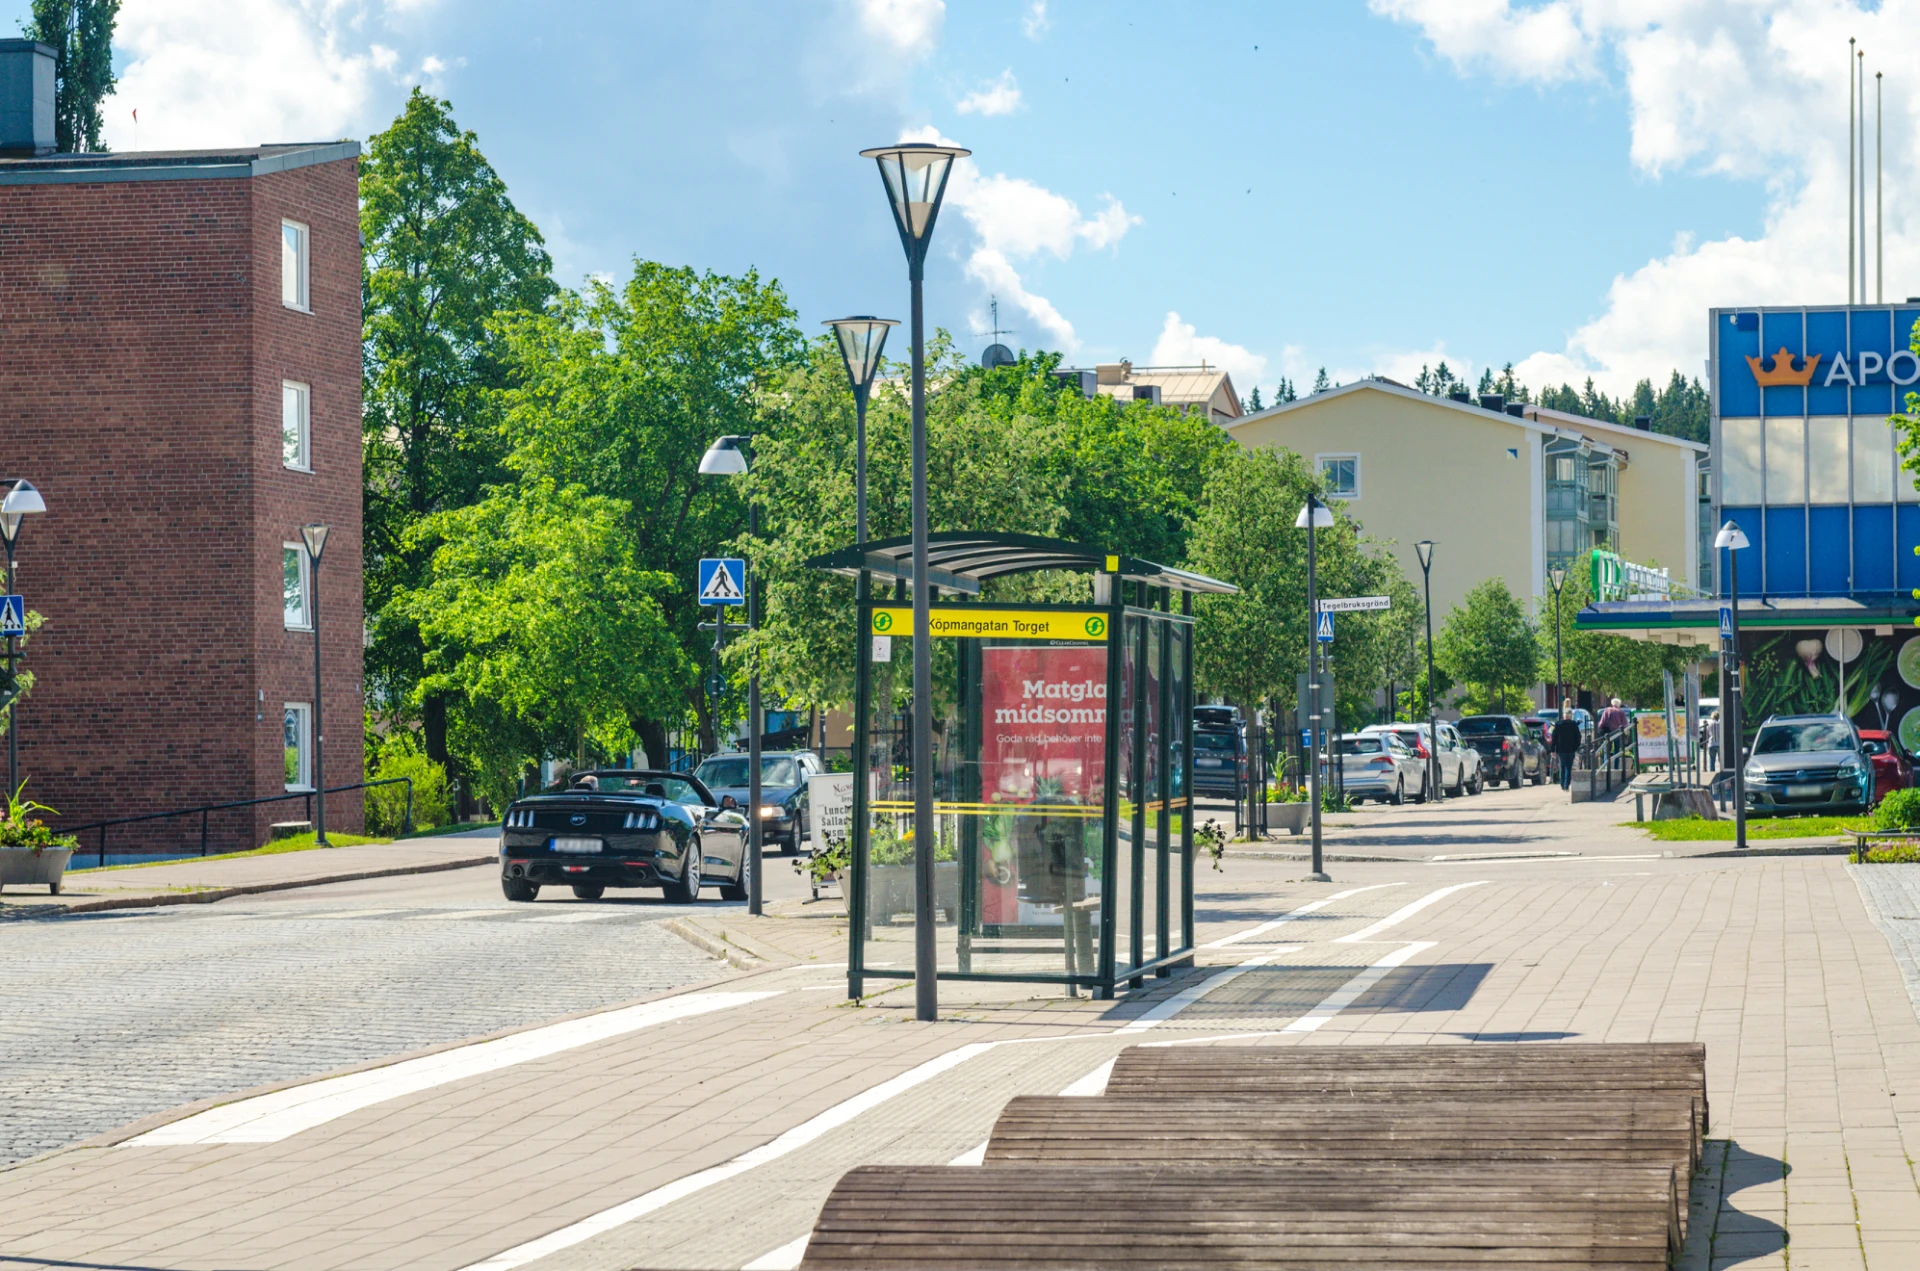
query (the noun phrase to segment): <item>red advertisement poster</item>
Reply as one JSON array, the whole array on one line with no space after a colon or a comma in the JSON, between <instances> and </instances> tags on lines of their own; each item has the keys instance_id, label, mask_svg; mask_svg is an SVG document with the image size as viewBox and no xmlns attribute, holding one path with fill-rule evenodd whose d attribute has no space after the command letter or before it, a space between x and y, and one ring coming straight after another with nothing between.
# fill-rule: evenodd
<instances>
[{"instance_id":1,"label":"red advertisement poster","mask_svg":"<svg viewBox=\"0 0 1920 1271\"><path fill-rule=\"evenodd\" d=\"M1087 809L1100 809L1104 795L1104 747L1107 722L1107 650L1103 646L997 647L982 650L982 797L985 802L1035 809L999 819L982 838L981 921L1012 924L1018 920L1023 868L1026 872L1026 899L1037 904L1063 904L1084 895L1083 867L1078 858L1088 821ZM1051 815L1038 809L1055 807L1063 812Z\"/></svg>"}]
</instances>

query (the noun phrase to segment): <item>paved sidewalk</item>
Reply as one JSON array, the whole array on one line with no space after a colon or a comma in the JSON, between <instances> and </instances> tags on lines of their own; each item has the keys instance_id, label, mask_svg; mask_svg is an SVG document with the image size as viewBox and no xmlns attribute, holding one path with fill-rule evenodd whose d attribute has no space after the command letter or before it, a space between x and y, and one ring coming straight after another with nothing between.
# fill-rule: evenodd
<instances>
[{"instance_id":1,"label":"paved sidewalk","mask_svg":"<svg viewBox=\"0 0 1920 1271\"><path fill-rule=\"evenodd\" d=\"M67 873L60 895L49 895L44 887L17 886L0 893L0 919L213 901L228 897L374 877L416 873L481 864L494 859L498 828L487 827L383 844L368 844L222 859L188 858L170 862ZM75 867L84 866L84 856L78 856Z\"/></svg>"}]
</instances>

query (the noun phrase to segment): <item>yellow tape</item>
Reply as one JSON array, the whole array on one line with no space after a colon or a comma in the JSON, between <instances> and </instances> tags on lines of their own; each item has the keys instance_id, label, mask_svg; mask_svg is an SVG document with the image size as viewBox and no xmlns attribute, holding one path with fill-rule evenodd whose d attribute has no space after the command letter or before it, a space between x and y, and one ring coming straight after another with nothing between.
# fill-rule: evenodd
<instances>
[{"instance_id":1,"label":"yellow tape","mask_svg":"<svg viewBox=\"0 0 1920 1271\"><path fill-rule=\"evenodd\" d=\"M934 638L1015 638L1105 642L1109 625L1106 613L1095 611L1067 611L974 607L932 609L929 615ZM913 634L913 610L909 607L877 607L872 611L871 634L903 637Z\"/></svg>"}]
</instances>

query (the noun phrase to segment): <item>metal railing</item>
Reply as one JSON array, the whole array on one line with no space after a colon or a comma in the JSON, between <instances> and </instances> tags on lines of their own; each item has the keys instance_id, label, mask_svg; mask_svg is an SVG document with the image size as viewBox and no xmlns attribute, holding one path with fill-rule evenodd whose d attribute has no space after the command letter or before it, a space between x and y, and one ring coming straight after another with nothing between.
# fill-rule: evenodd
<instances>
[{"instance_id":1,"label":"metal railing","mask_svg":"<svg viewBox=\"0 0 1920 1271\"><path fill-rule=\"evenodd\" d=\"M1606 793L1612 793L1617 779L1623 786L1635 775L1637 765L1633 752L1635 733L1629 728L1614 731L1594 738L1580 751L1583 765L1591 775L1589 781L1598 782L1604 772Z\"/></svg>"},{"instance_id":2,"label":"metal railing","mask_svg":"<svg viewBox=\"0 0 1920 1271\"><path fill-rule=\"evenodd\" d=\"M245 800L239 800L94 822L70 828L62 827L61 832L77 835L88 830L99 830L97 853L98 865L104 867L107 854L107 832L110 827L200 815L200 857L208 856L208 815L213 812L300 799L305 800L306 819L312 821L312 800L316 793L310 790ZM414 787L410 777L397 777L328 788L324 793L333 794L396 784L406 784L407 790L402 833L411 833Z\"/></svg>"}]
</instances>

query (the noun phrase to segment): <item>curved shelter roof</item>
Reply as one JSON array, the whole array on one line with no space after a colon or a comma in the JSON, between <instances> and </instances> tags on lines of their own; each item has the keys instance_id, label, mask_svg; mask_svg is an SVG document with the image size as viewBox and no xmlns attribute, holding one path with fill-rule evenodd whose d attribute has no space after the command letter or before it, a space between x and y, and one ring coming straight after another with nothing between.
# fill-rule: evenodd
<instances>
[{"instance_id":1,"label":"curved shelter roof","mask_svg":"<svg viewBox=\"0 0 1920 1271\"><path fill-rule=\"evenodd\" d=\"M1103 552L1074 543L1029 535L945 530L931 534L928 541L929 584L968 594L979 594L981 583L991 578L1041 570L1106 572L1151 585L1196 593L1233 594L1240 590L1233 584L1131 556ZM806 561L809 567L852 577L864 570L878 577L912 580L912 540L910 535L851 545Z\"/></svg>"}]
</instances>

